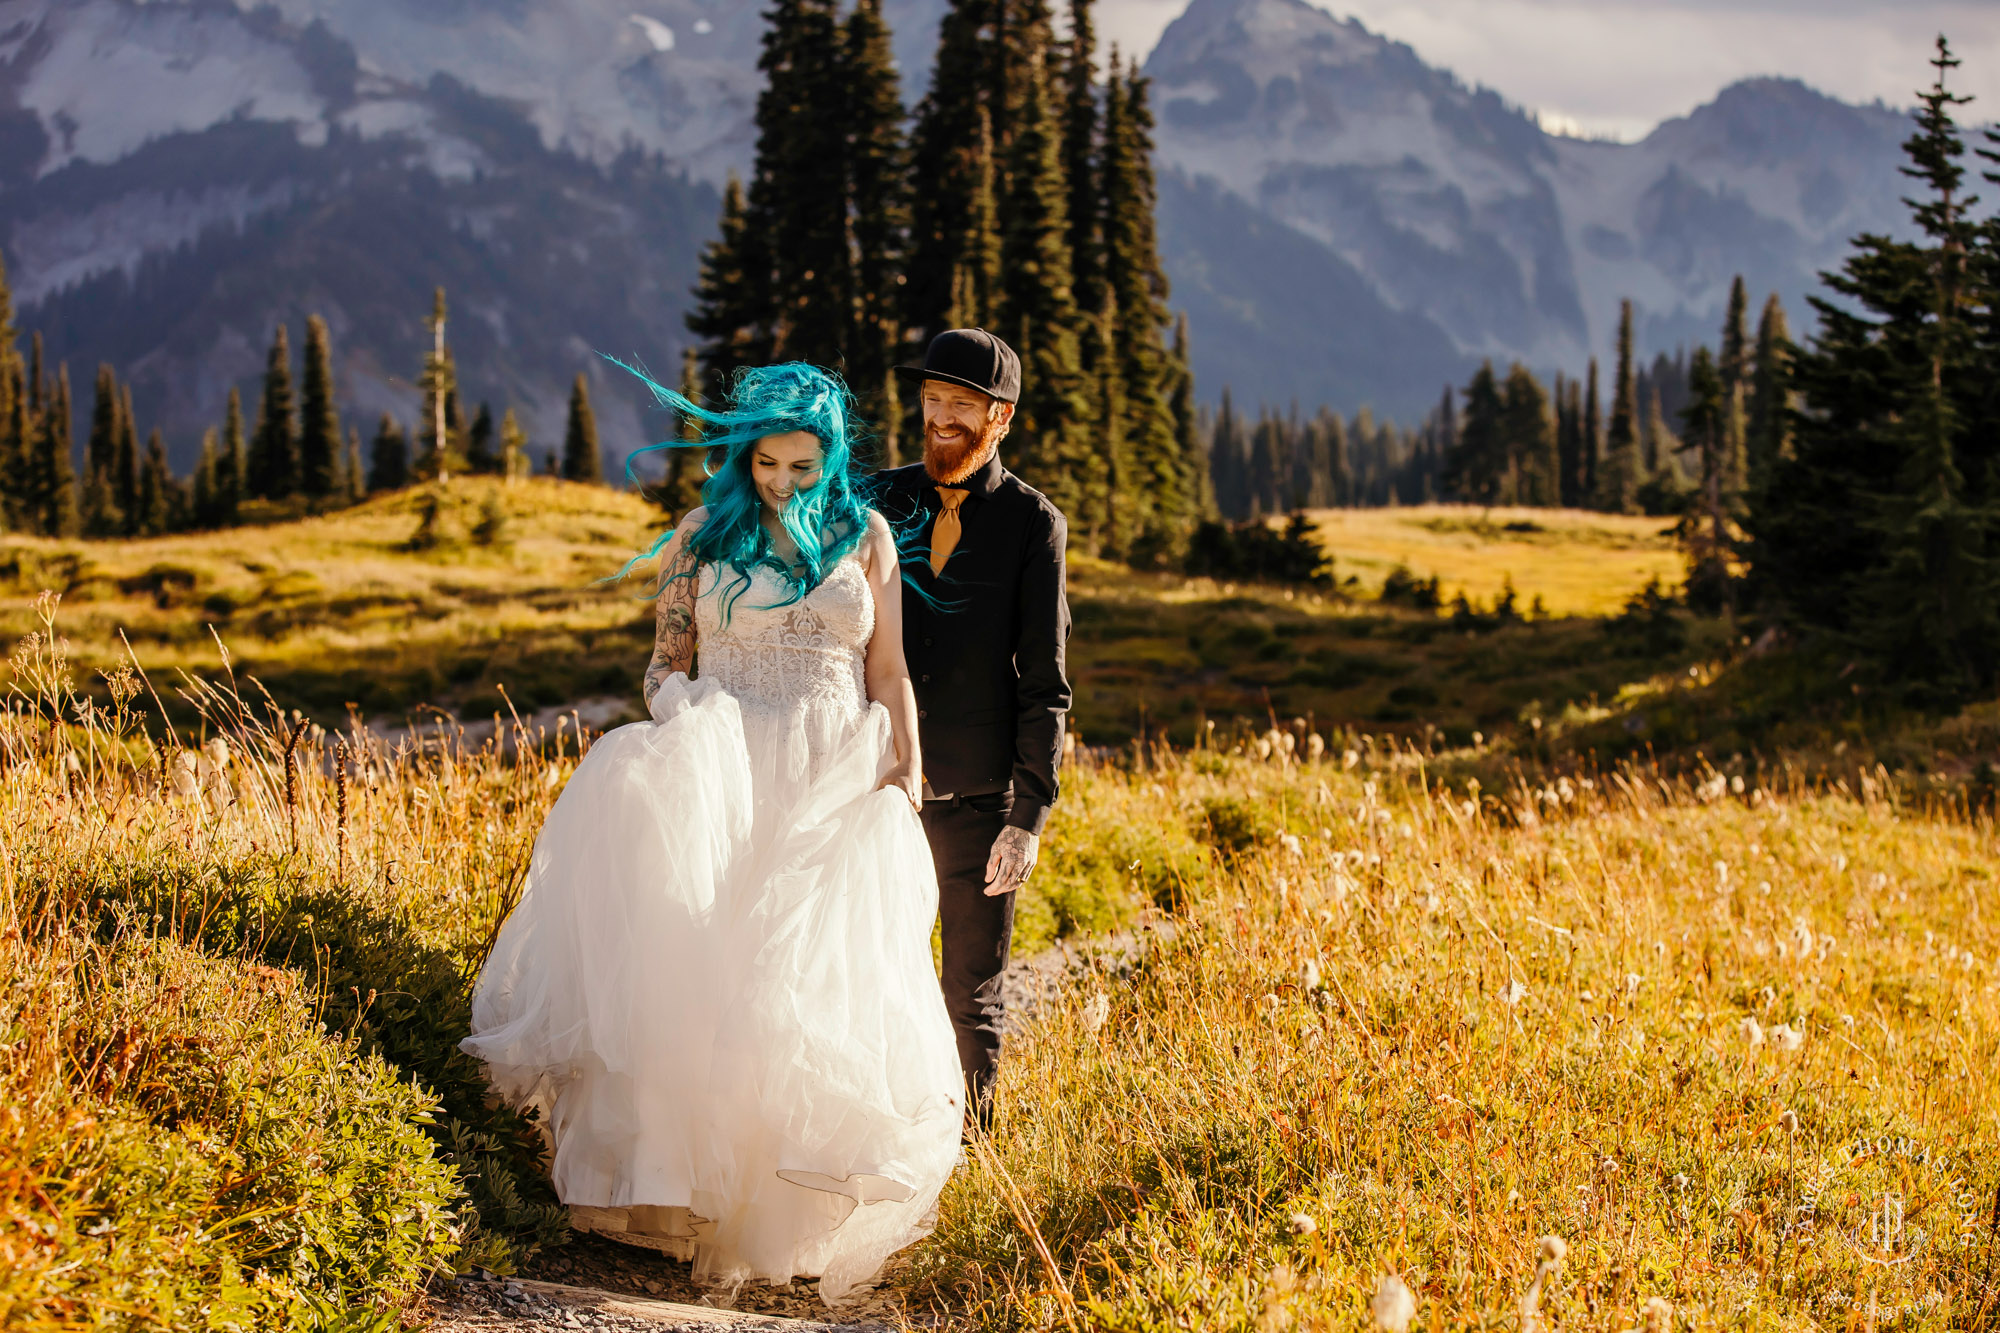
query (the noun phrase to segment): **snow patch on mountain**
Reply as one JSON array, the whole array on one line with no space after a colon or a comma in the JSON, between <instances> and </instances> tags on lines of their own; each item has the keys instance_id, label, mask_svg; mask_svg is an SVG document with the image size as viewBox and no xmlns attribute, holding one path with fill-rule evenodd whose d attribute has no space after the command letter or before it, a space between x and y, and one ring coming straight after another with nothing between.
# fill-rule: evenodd
<instances>
[{"instance_id":1,"label":"snow patch on mountain","mask_svg":"<svg viewBox=\"0 0 2000 1333\"><path fill-rule=\"evenodd\" d=\"M10 237L10 276L17 301L31 306L49 294L112 269L122 269L128 278L136 275L141 261L149 254L192 243L210 228L226 225L239 229L255 216L288 206L295 196L288 181L261 188L243 184L191 191L132 191L80 214L49 214L17 224Z\"/></svg>"}]
</instances>

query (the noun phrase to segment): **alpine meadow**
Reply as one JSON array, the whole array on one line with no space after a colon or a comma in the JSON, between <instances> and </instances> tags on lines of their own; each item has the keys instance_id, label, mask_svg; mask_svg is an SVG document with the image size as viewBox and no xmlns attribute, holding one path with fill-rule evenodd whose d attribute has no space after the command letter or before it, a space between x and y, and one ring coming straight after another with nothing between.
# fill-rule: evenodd
<instances>
[{"instance_id":1,"label":"alpine meadow","mask_svg":"<svg viewBox=\"0 0 2000 1333\"><path fill-rule=\"evenodd\" d=\"M1589 284L1629 270L1633 292L1529 347L1530 301L1423 305L1414 254L1446 285L1506 262L1535 214L1420 190L1431 160L1333 161L1407 109L1405 78L1469 175L1557 163L1535 118L1300 0L1189 0L1151 58L1110 46L1116 0L770 0L754 19L692 0L610 15L623 73L572 77L597 0L526 0L445 70L409 64L442 18L395 3L236 7L96 0L25 8L8 76L27 90L37 61L172 47L237 108L233 128L175 129L145 151L165 200L250 210L126 271L63 279L47 218L132 166L68 160L60 117L22 91L0 122L0 1330L930 1329L975 1332L2000 1330L2000 592L2000 133L1968 112L1952 44L1938 35L1912 108L1797 123L1896 127L1901 158L1864 184L1896 217L1852 236L1804 299L1742 254L1785 248L1767 196L1667 167L1655 213L1717 234L1713 247L1593 245ZM703 1282L689 1234L610 1233L552 1184L554 1124L501 1098L467 1040L482 970L530 882L539 832L607 732L657 723L641 681L665 625L663 535L721 492L697 411L723 407L744 368L797 360L838 371L853 392L870 472L926 459L926 408L898 370L968 326L1017 349L1020 392L999 460L1068 516L1062 785L1015 897L991 1132L971 1127L926 1231L847 1304L792 1286ZM257 50L330 108L284 203L168 167L273 124ZM653 299L644 237L676 240L673 342L641 318L595 333L566 302ZM1284 151L1327 155L1238 190L1226 161L1256 124ZM615 119L600 161L583 130L609 106L708 134L682 154ZM685 402L662 411L619 365L652 359ZM1312 75L1262 75L1230 54L1296 48ZM1313 368L1206 379L1284 347ZM536 246L553 257L523 292L491 289ZM1702 300L1659 301L1662 252ZM253 325L233 314L250 284L281 290ZM94 374L66 360L124 320Z\"/></svg>"}]
</instances>

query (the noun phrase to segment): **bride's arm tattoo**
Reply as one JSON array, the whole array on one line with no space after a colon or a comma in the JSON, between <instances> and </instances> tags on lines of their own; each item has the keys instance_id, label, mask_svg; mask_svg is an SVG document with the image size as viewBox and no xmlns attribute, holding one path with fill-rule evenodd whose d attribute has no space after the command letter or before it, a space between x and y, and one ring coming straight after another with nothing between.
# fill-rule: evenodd
<instances>
[{"instance_id":1,"label":"bride's arm tattoo","mask_svg":"<svg viewBox=\"0 0 2000 1333\"><path fill-rule=\"evenodd\" d=\"M645 673L643 692L648 709L665 679L676 672L687 673L693 662L696 646L694 603L696 592L696 561L684 544L679 544L669 558L663 572L663 583L656 601L656 638L654 651Z\"/></svg>"}]
</instances>

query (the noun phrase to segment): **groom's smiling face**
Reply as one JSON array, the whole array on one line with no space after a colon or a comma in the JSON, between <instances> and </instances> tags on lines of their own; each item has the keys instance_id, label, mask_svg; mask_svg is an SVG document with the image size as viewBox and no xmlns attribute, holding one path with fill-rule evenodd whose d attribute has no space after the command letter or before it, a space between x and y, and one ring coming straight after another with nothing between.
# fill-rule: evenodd
<instances>
[{"instance_id":1,"label":"groom's smiling face","mask_svg":"<svg viewBox=\"0 0 2000 1333\"><path fill-rule=\"evenodd\" d=\"M926 472L933 480L948 486L963 481L984 466L1007 431L1014 407L981 392L949 381L923 380L920 396L924 425L924 457Z\"/></svg>"}]
</instances>

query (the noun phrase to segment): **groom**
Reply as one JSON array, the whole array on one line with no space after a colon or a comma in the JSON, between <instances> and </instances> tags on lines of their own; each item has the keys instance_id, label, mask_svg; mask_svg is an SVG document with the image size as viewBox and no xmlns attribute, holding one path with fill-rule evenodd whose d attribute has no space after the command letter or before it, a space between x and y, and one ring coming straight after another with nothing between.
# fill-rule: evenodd
<instances>
[{"instance_id":1,"label":"groom","mask_svg":"<svg viewBox=\"0 0 2000 1333\"><path fill-rule=\"evenodd\" d=\"M1016 890L1033 872L1042 831L1058 791L1057 774L1071 692L1063 666L1070 621L1065 594L1066 519L1048 500L1003 468L996 452L1010 425L1020 393L1020 362L1006 342L982 329L956 329L936 336L920 366L898 366L899 376L916 383L922 412L924 462L885 473L889 513L922 522L919 549L905 551L904 644L916 696L925 779L922 818L940 882L943 993L955 1028L969 1099L969 1128L991 1129L991 1088L999 1055L1000 975L1007 964Z\"/></svg>"}]
</instances>

